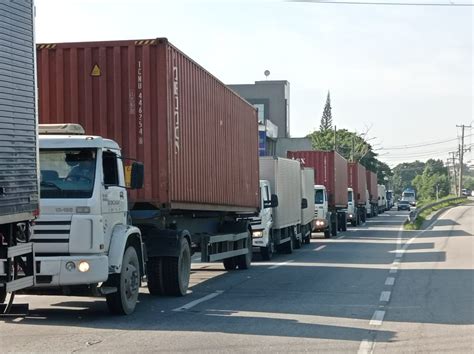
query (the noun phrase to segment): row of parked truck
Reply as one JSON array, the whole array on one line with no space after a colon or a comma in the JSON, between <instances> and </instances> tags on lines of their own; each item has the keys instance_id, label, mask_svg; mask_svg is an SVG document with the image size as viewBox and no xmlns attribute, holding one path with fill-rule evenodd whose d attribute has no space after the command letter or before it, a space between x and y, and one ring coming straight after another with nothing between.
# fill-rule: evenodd
<instances>
[{"instance_id":1,"label":"row of parked truck","mask_svg":"<svg viewBox=\"0 0 474 354\"><path fill-rule=\"evenodd\" d=\"M192 254L199 252L203 262L222 262L227 270L249 268L255 250L269 260L275 251L289 253L310 240L313 231L322 231L327 238L345 230L349 223L355 226L384 209L385 194L378 189L375 174L357 163L348 163L335 151L289 151L287 158L258 156L257 112L252 106L163 38L146 40L35 45L33 31L34 14L32 1L0 2L0 219L0 303L5 311L11 307L14 296L6 297L19 290L42 293L61 288L71 294L86 289L105 296L110 310L115 313L128 314L134 311L142 282L146 281L150 294L183 296L188 290Z\"/></svg>"}]
</instances>

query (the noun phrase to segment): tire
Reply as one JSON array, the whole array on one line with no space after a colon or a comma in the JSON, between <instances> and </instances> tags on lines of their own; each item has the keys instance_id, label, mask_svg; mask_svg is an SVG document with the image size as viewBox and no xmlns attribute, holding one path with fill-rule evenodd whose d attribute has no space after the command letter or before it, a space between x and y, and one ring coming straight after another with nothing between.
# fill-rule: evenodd
<instances>
[{"instance_id":1,"label":"tire","mask_svg":"<svg viewBox=\"0 0 474 354\"><path fill-rule=\"evenodd\" d=\"M253 254L252 249L252 237L250 231L248 231L247 243L248 253L246 254L235 257L235 262L239 270L249 269L251 265L252 257Z\"/></svg>"},{"instance_id":2,"label":"tire","mask_svg":"<svg viewBox=\"0 0 474 354\"><path fill-rule=\"evenodd\" d=\"M235 261L235 257L231 257L223 260L223 265L225 269L225 270L229 271L234 270L237 268L237 265Z\"/></svg>"},{"instance_id":3,"label":"tire","mask_svg":"<svg viewBox=\"0 0 474 354\"><path fill-rule=\"evenodd\" d=\"M163 284L162 265L162 257L150 257L147 262L147 277L148 281L147 286L150 294L154 296L161 296L165 295Z\"/></svg>"},{"instance_id":4,"label":"tire","mask_svg":"<svg viewBox=\"0 0 474 354\"><path fill-rule=\"evenodd\" d=\"M331 231L331 236L335 236L333 237L337 236L338 227L337 222L336 220L336 222L332 224Z\"/></svg>"},{"instance_id":5,"label":"tire","mask_svg":"<svg viewBox=\"0 0 474 354\"><path fill-rule=\"evenodd\" d=\"M300 249L302 246L302 241L300 240L295 236L293 239L294 241L294 248L296 249Z\"/></svg>"},{"instance_id":6,"label":"tire","mask_svg":"<svg viewBox=\"0 0 474 354\"><path fill-rule=\"evenodd\" d=\"M140 268L139 259L135 247L129 245L126 249L124 253L121 272L120 274L112 274L108 282L112 286L117 287L117 292L106 295L106 299L109 310L114 314L121 315L130 315L135 309L138 299L140 284Z\"/></svg>"},{"instance_id":7,"label":"tire","mask_svg":"<svg viewBox=\"0 0 474 354\"><path fill-rule=\"evenodd\" d=\"M347 232L347 220L346 215L342 214L344 215L341 215L341 231L345 232L346 230Z\"/></svg>"},{"instance_id":8,"label":"tire","mask_svg":"<svg viewBox=\"0 0 474 354\"><path fill-rule=\"evenodd\" d=\"M4 287L0 288L0 304L3 304L5 302L6 298L6 291Z\"/></svg>"},{"instance_id":9,"label":"tire","mask_svg":"<svg viewBox=\"0 0 474 354\"><path fill-rule=\"evenodd\" d=\"M328 239L331 238L331 233L332 235L331 228L329 227L325 229L324 232L324 238Z\"/></svg>"},{"instance_id":10,"label":"tire","mask_svg":"<svg viewBox=\"0 0 474 354\"><path fill-rule=\"evenodd\" d=\"M270 236L268 245L266 246L268 247L261 247L260 249L260 253L263 260L267 261L271 260L273 256L274 248L273 238Z\"/></svg>"},{"instance_id":11,"label":"tire","mask_svg":"<svg viewBox=\"0 0 474 354\"><path fill-rule=\"evenodd\" d=\"M310 244L311 242L311 233L304 239L304 243L306 244Z\"/></svg>"},{"instance_id":12,"label":"tire","mask_svg":"<svg viewBox=\"0 0 474 354\"><path fill-rule=\"evenodd\" d=\"M286 254L292 254L293 252L294 247L293 246L293 239L294 238L290 237L290 241L285 243L283 246L283 252Z\"/></svg>"},{"instance_id":13,"label":"tire","mask_svg":"<svg viewBox=\"0 0 474 354\"><path fill-rule=\"evenodd\" d=\"M165 291L165 295L172 296L184 296L188 289L191 267L191 251L187 239L181 237L179 257L163 257L162 264L163 286Z\"/></svg>"},{"instance_id":14,"label":"tire","mask_svg":"<svg viewBox=\"0 0 474 354\"><path fill-rule=\"evenodd\" d=\"M352 220L351 222L351 226L356 227L358 225L357 220L356 218L356 220Z\"/></svg>"}]
</instances>

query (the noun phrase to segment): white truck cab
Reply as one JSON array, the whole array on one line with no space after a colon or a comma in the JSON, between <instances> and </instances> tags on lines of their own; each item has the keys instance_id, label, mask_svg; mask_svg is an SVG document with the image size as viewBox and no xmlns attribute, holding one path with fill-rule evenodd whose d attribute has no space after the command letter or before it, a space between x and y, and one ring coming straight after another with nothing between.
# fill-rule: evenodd
<instances>
[{"instance_id":1,"label":"white truck cab","mask_svg":"<svg viewBox=\"0 0 474 354\"><path fill-rule=\"evenodd\" d=\"M77 285L94 285L102 283L101 289L106 296L109 307L113 312L128 314L134 310L144 266L143 251L140 229L129 224L126 180L119 145L114 141L95 136L86 136L81 126L72 124L60 124L56 125L39 125L40 169L40 216L37 220L32 239L35 245L37 269L36 276L36 288L69 287ZM132 188L138 187L143 178L136 168L132 167Z\"/></svg>"},{"instance_id":2,"label":"white truck cab","mask_svg":"<svg viewBox=\"0 0 474 354\"><path fill-rule=\"evenodd\" d=\"M276 196L271 194L271 188L269 180L260 180L260 191L261 205L258 217L253 218L251 222L252 228L252 247L258 248L263 258L267 260L271 259L274 252L274 244L271 240L271 231L273 224L273 208L278 206L278 201Z\"/></svg>"},{"instance_id":3,"label":"white truck cab","mask_svg":"<svg viewBox=\"0 0 474 354\"><path fill-rule=\"evenodd\" d=\"M355 207L354 194L353 188L349 188L347 189L348 195L347 219L349 223L350 221L353 226L356 226L357 222L357 216Z\"/></svg>"},{"instance_id":4,"label":"white truck cab","mask_svg":"<svg viewBox=\"0 0 474 354\"><path fill-rule=\"evenodd\" d=\"M369 218L373 215L371 202L370 204L370 194L368 190L366 188L365 192L366 200L365 206L366 210L366 217Z\"/></svg>"},{"instance_id":5,"label":"white truck cab","mask_svg":"<svg viewBox=\"0 0 474 354\"><path fill-rule=\"evenodd\" d=\"M315 210L315 219L314 223L315 227L314 231L319 232L324 232L325 237L328 238L330 237L330 227L331 225L328 210L328 199L327 190L324 185L314 185L315 195L315 202L314 206Z\"/></svg>"}]
</instances>

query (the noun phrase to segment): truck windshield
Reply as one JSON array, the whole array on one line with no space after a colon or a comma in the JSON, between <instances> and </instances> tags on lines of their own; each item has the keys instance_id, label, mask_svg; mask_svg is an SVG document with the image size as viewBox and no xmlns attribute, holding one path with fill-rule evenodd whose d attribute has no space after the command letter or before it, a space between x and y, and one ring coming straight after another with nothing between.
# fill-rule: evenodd
<instances>
[{"instance_id":1,"label":"truck windshield","mask_svg":"<svg viewBox=\"0 0 474 354\"><path fill-rule=\"evenodd\" d=\"M414 193L410 192L403 192L402 197L409 198L413 198L415 197Z\"/></svg>"},{"instance_id":2,"label":"truck windshield","mask_svg":"<svg viewBox=\"0 0 474 354\"><path fill-rule=\"evenodd\" d=\"M316 189L315 192L315 204L323 204L324 200L324 195L323 190L319 189L320 190Z\"/></svg>"},{"instance_id":3,"label":"truck windshield","mask_svg":"<svg viewBox=\"0 0 474 354\"><path fill-rule=\"evenodd\" d=\"M352 191L348 191L348 202L352 202L353 200L353 193Z\"/></svg>"},{"instance_id":4,"label":"truck windshield","mask_svg":"<svg viewBox=\"0 0 474 354\"><path fill-rule=\"evenodd\" d=\"M41 198L90 198L93 193L96 165L96 149L62 149L64 150L40 149L40 184Z\"/></svg>"}]
</instances>

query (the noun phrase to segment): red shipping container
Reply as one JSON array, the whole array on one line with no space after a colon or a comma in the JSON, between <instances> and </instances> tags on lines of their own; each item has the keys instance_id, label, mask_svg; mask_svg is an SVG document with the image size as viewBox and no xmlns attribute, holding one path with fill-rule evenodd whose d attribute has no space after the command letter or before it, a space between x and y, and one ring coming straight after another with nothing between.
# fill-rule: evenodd
<instances>
[{"instance_id":1,"label":"red shipping container","mask_svg":"<svg viewBox=\"0 0 474 354\"><path fill-rule=\"evenodd\" d=\"M366 170L367 186L367 188L369 192L370 198L370 202L373 203L378 203L378 194L377 181L377 177L376 173L372 172L373 171Z\"/></svg>"},{"instance_id":2,"label":"red shipping container","mask_svg":"<svg viewBox=\"0 0 474 354\"><path fill-rule=\"evenodd\" d=\"M131 201L150 203L157 207L176 209L241 211L254 211L259 205L258 124L256 110L212 75L164 39L150 40L47 44L38 44L37 49L39 96L39 123L80 123L85 129L87 134L98 135L112 139L119 143L126 157L135 158L145 164L145 183L143 189L131 192Z\"/></svg>"},{"instance_id":3,"label":"red shipping container","mask_svg":"<svg viewBox=\"0 0 474 354\"><path fill-rule=\"evenodd\" d=\"M329 207L346 208L348 203L348 195L347 190L348 186L347 167L347 161L340 155L334 151L288 151L287 156L290 158L298 159L304 167L310 167L314 168L315 173L315 185L324 185L327 190L329 201Z\"/></svg>"},{"instance_id":4,"label":"red shipping container","mask_svg":"<svg viewBox=\"0 0 474 354\"><path fill-rule=\"evenodd\" d=\"M348 187L353 188L354 194L354 198L359 206L363 205L367 202L366 194L367 185L366 172L366 168L359 163L353 162L348 162Z\"/></svg>"}]
</instances>

